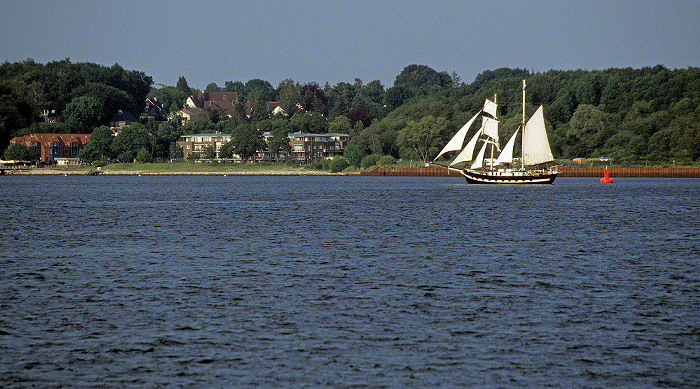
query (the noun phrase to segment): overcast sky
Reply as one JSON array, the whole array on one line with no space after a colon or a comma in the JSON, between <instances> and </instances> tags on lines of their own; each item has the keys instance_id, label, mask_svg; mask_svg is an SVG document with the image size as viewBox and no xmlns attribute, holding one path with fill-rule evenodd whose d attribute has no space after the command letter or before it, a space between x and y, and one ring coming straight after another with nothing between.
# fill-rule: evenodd
<instances>
[{"instance_id":1,"label":"overcast sky","mask_svg":"<svg viewBox=\"0 0 700 389\"><path fill-rule=\"evenodd\" d=\"M438 71L456 72L464 82L472 82L477 74L500 67L525 68L537 71L652 66L660 63L672 69L700 65L700 0L574 1L421 1L413 0L391 1L263 1L259 0L235 1L66 1L0 1L0 60L14 62L30 58L42 63L69 58L74 62L93 62L109 66L118 63L126 69L143 71L158 84L175 85L179 76L185 76L190 86L200 89L213 82L223 87L225 81L246 81L257 78L269 81L276 87L281 80L289 78L299 82L330 83L379 80L388 88L406 65L413 64L427 65Z\"/></svg>"}]
</instances>

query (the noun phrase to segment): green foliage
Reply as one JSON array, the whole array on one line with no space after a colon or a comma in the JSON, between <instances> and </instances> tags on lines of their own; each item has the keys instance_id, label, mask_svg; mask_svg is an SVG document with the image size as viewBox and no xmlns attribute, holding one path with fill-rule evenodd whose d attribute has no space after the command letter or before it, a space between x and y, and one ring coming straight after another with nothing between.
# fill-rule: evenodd
<instances>
[{"instance_id":1,"label":"green foliage","mask_svg":"<svg viewBox=\"0 0 700 389\"><path fill-rule=\"evenodd\" d=\"M203 151L202 158L211 160L216 158L216 153L212 145L207 145L204 149Z\"/></svg>"},{"instance_id":2,"label":"green foliage","mask_svg":"<svg viewBox=\"0 0 700 389\"><path fill-rule=\"evenodd\" d=\"M344 170L350 166L350 164L347 159L341 156L335 156L331 162L329 167L331 172L334 173L340 172Z\"/></svg>"},{"instance_id":3,"label":"green foliage","mask_svg":"<svg viewBox=\"0 0 700 389\"><path fill-rule=\"evenodd\" d=\"M147 97L150 98L156 98L163 106L167 110L171 111L175 111L181 109L185 104L188 95L180 89L172 86L165 86L159 89L153 88L150 92Z\"/></svg>"},{"instance_id":4,"label":"green foliage","mask_svg":"<svg viewBox=\"0 0 700 389\"><path fill-rule=\"evenodd\" d=\"M188 98L191 94L192 96L192 91L189 86L185 77L184 76L180 76L177 81L176 88Z\"/></svg>"},{"instance_id":5,"label":"green foliage","mask_svg":"<svg viewBox=\"0 0 700 389\"><path fill-rule=\"evenodd\" d=\"M295 114L290 121L293 132L316 133L326 133L328 129L328 122L320 112L304 112Z\"/></svg>"},{"instance_id":6,"label":"green foliage","mask_svg":"<svg viewBox=\"0 0 700 389\"><path fill-rule=\"evenodd\" d=\"M364 151L360 145L356 144L351 144L346 147L344 154L345 158L346 158L350 165L354 166L359 167L365 155Z\"/></svg>"},{"instance_id":7,"label":"green foliage","mask_svg":"<svg viewBox=\"0 0 700 389\"><path fill-rule=\"evenodd\" d=\"M292 150L289 141L288 134L293 130L288 120L280 118L278 118L271 121L271 133L272 137L269 142L268 146L268 150L273 153L278 160L281 153L288 153Z\"/></svg>"},{"instance_id":8,"label":"green foliage","mask_svg":"<svg viewBox=\"0 0 700 389\"><path fill-rule=\"evenodd\" d=\"M59 116L59 121L69 122L71 129L66 129L64 124L58 123L53 131L44 130L43 133L80 132L89 132L96 126L104 123L119 109L129 111L136 116L140 114L145 98L149 94L152 78L142 72L125 70L117 64L107 67L92 63L73 63L68 59L45 64L37 63L32 60L14 63L6 62L0 65L0 147L6 146L11 137L18 135L31 123L41 121L41 112L47 102L53 102ZM98 106L78 99L82 97L97 100ZM73 100L77 104L66 112L67 107Z\"/></svg>"},{"instance_id":9,"label":"green foliage","mask_svg":"<svg viewBox=\"0 0 700 389\"><path fill-rule=\"evenodd\" d=\"M97 160L104 160L109 155L111 148L111 144L114 139L112 132L107 126L100 126L94 130L90 137L90 141L79 151L79 158L90 163Z\"/></svg>"},{"instance_id":10,"label":"green foliage","mask_svg":"<svg viewBox=\"0 0 700 389\"><path fill-rule=\"evenodd\" d=\"M337 133L346 134L350 133L352 127L349 120L346 116L336 116L329 124L328 128L328 132L333 133Z\"/></svg>"},{"instance_id":11,"label":"green foliage","mask_svg":"<svg viewBox=\"0 0 700 389\"><path fill-rule=\"evenodd\" d=\"M381 155L377 154L372 154L364 157L361 161L361 167L365 169L369 168L377 164L381 157Z\"/></svg>"},{"instance_id":12,"label":"green foliage","mask_svg":"<svg viewBox=\"0 0 700 389\"><path fill-rule=\"evenodd\" d=\"M120 162L133 162L136 158L139 151L143 148L149 149L151 145L151 137L144 126L140 124L133 124L128 126L122 127L118 135L111 141L111 150L117 157Z\"/></svg>"},{"instance_id":13,"label":"green foliage","mask_svg":"<svg viewBox=\"0 0 700 389\"><path fill-rule=\"evenodd\" d=\"M395 165L396 163L396 158L390 155L384 155L386 156L382 156L377 163L377 165L383 165L381 166L388 165Z\"/></svg>"},{"instance_id":14,"label":"green foliage","mask_svg":"<svg viewBox=\"0 0 700 389\"><path fill-rule=\"evenodd\" d=\"M447 128L447 120L443 117L426 116L417 122L412 120L408 122L406 126L399 133L397 140L399 147L413 149L423 163L428 161L439 152L440 148L444 142Z\"/></svg>"},{"instance_id":15,"label":"green foliage","mask_svg":"<svg viewBox=\"0 0 700 389\"><path fill-rule=\"evenodd\" d=\"M175 160L179 160L183 159L184 155L184 153L182 147L175 143L172 143L169 148L169 155L171 159Z\"/></svg>"},{"instance_id":16,"label":"green foliage","mask_svg":"<svg viewBox=\"0 0 700 389\"><path fill-rule=\"evenodd\" d=\"M246 161L255 156L260 151L264 149L265 145L261 135L257 129L249 124L241 124L235 128L231 135L232 135L232 140L226 143L231 145L230 146L232 153L240 156L243 161Z\"/></svg>"},{"instance_id":17,"label":"green foliage","mask_svg":"<svg viewBox=\"0 0 700 389\"><path fill-rule=\"evenodd\" d=\"M71 132L80 133L85 133L90 131L103 120L103 106L96 98L84 96L74 98L67 106L63 114L63 117Z\"/></svg>"},{"instance_id":18,"label":"green foliage","mask_svg":"<svg viewBox=\"0 0 700 389\"><path fill-rule=\"evenodd\" d=\"M140 163L144 163L149 162L150 158L150 154L146 148L147 147L141 147L136 156L136 161Z\"/></svg>"},{"instance_id":19,"label":"green foliage","mask_svg":"<svg viewBox=\"0 0 700 389\"><path fill-rule=\"evenodd\" d=\"M13 143L5 150L4 155L5 160L28 160L28 152L27 148L24 144L20 143Z\"/></svg>"},{"instance_id":20,"label":"green foliage","mask_svg":"<svg viewBox=\"0 0 700 389\"><path fill-rule=\"evenodd\" d=\"M220 112L191 120L184 127L175 126L162 130L156 125L149 125L148 132L153 134L150 146L143 146L151 152L152 158L164 159L179 151L174 144L182 134L203 133L224 129L229 132L243 124L253 123L262 130L276 128L270 125L267 110L263 103L276 100L285 113L289 127L286 131L349 133L349 143L361 156L379 154L405 158L423 158L432 153L432 144L416 149L407 136L406 127L415 132L422 120L429 116L446 119L445 131L429 138L444 142L480 108L484 99L498 95L502 134L504 138L516 129L520 114L521 79L527 79L527 115L543 104L552 150L557 158L588 157L609 154L619 161L698 161L700 157L700 141L698 125L700 121L700 68L668 69L661 65L636 69L629 68L589 71L579 70L533 73L527 70L503 68L482 71L470 84L462 83L458 75L432 69L424 65L411 64L405 67L387 90L377 79L365 84L360 79L321 87L313 81L302 85L288 78L274 88L268 81L253 79L245 83L226 81L224 88L212 83L206 89L237 92L240 99L232 118L224 118ZM73 63L68 59L41 64L30 60L0 65L0 150L6 147L13 136L32 133L88 132L107 121L119 108L138 117L146 97L156 98L168 109L179 110L188 96L196 93L181 76L176 85L151 89L152 79L142 72L125 70L117 64L110 67L89 63ZM40 115L47 102L54 102L59 114L59 123L49 124L42 122ZM245 100L257 102L251 120L245 115ZM108 154L94 148L83 153L93 159ZM284 137L280 134L272 148L284 152Z\"/></svg>"}]
</instances>

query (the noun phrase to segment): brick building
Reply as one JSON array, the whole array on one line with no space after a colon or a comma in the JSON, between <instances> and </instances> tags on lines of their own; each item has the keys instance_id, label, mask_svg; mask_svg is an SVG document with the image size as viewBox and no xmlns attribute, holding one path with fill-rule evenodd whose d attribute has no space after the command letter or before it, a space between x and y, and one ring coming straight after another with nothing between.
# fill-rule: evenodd
<instances>
[{"instance_id":1,"label":"brick building","mask_svg":"<svg viewBox=\"0 0 700 389\"><path fill-rule=\"evenodd\" d=\"M41 162L46 163L55 163L57 158L72 158L77 159L79 151L90 141L90 134L32 134L16 137L11 139L10 144L19 143L23 144L28 147L34 146L39 149L41 157Z\"/></svg>"},{"instance_id":2,"label":"brick building","mask_svg":"<svg viewBox=\"0 0 700 389\"><path fill-rule=\"evenodd\" d=\"M207 146L211 146L218 157L220 148L225 144L230 141L231 137L229 134L221 133L212 133L210 134L203 134L183 135L177 144L181 146L183 150L183 155L185 159L189 159L193 154L201 157L203 154Z\"/></svg>"},{"instance_id":3,"label":"brick building","mask_svg":"<svg viewBox=\"0 0 700 389\"><path fill-rule=\"evenodd\" d=\"M304 133L298 132L296 133L289 133L288 137L290 141L291 151L290 155L293 160L304 163L309 163L315 159L332 158L338 155L343 155L347 144L348 138L347 134L332 133L320 134Z\"/></svg>"}]
</instances>

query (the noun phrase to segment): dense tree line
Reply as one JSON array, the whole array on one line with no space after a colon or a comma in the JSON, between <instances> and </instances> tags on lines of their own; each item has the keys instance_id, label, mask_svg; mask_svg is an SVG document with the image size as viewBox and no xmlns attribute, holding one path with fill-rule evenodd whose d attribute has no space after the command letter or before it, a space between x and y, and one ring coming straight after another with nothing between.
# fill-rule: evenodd
<instances>
[{"instance_id":1,"label":"dense tree line","mask_svg":"<svg viewBox=\"0 0 700 389\"><path fill-rule=\"evenodd\" d=\"M492 98L497 95L500 107L502 135L505 139L517 128L521 115L521 80L527 78L527 113L532 114L539 104L543 104L552 149L556 158L594 157L608 155L623 163L667 162L674 161L680 164L698 163L700 155L700 68L670 70L660 65L638 69L610 69L598 71L551 71L539 73L518 69L499 69L480 73L473 83L456 86L407 101L382 119L375 121L352 139L351 146L365 155L376 153L414 159L435 157L441 146L480 108L486 98ZM421 135L426 138L416 143Z\"/></svg>"},{"instance_id":2,"label":"dense tree line","mask_svg":"<svg viewBox=\"0 0 700 389\"><path fill-rule=\"evenodd\" d=\"M312 82L301 84L288 78L275 86L264 80L228 81L222 87L211 82L204 91L237 92L236 110L229 117L216 109L182 124L178 121L145 121L125 132L124 140L109 139L83 153L87 160L109 158L125 161L139 158L150 160L177 158L181 153L175 143L181 135L216 131L234 134L234 140L223 150L224 155L235 154L250 157L265 147L261 140L263 132L270 131L274 136L269 150L278 155L289 151L287 132L337 132L351 135L345 158L353 165L380 158L431 159L458 128L480 109L484 99L497 97L500 108L502 138L508 137L519 126L521 107L521 80L527 79L527 113L531 114L540 104L544 105L547 128L555 157L562 158L609 156L626 163L662 162L675 161L679 164L698 163L700 155L700 68L668 69L662 66L588 71L584 70L534 72L524 69L502 68L483 72L467 85L454 73L439 72L425 65L408 65L396 78L392 86L387 89L378 79L365 84L359 79L332 85ZM68 59L43 65L28 61L0 65L0 145L4 150L11 136L34 132L105 132L100 126L118 109L130 110L138 117L146 97L156 97L171 112L180 110L188 96L196 96L200 91L190 87L182 76L175 86L152 87L152 79L141 72L124 70L117 64L111 67L81 63L73 64ZM48 125L37 120L40 110L47 101L55 101L62 116L59 123ZM268 101L276 101L286 114L272 117Z\"/></svg>"}]
</instances>

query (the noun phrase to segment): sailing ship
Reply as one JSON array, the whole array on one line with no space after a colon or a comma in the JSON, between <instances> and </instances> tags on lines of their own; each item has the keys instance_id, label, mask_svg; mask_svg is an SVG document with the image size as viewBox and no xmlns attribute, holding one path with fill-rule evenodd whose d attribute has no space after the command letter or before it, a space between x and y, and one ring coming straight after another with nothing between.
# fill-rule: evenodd
<instances>
[{"instance_id":1,"label":"sailing ship","mask_svg":"<svg viewBox=\"0 0 700 389\"><path fill-rule=\"evenodd\" d=\"M460 173L465 177L468 183L485 184L552 184L558 174L556 166L545 166L554 161L546 132L542 106L541 105L529 119L525 121L525 95L526 83L523 79L523 96L522 119L521 124L508 141L502 150L499 146L497 107L496 101L486 100L483 108L464 125L443 148L432 163ZM514 166L513 153L516 138L521 132L521 155L519 167ZM434 162L445 153L462 150L449 165ZM472 125L480 115L482 119L482 126L470 139L464 147L464 141ZM469 167L459 168L454 165L465 162L472 162ZM482 144L477 156L473 157L476 147L478 143ZM490 148L490 158L485 158L486 150ZM499 152L498 158L494 159L494 152Z\"/></svg>"}]
</instances>

